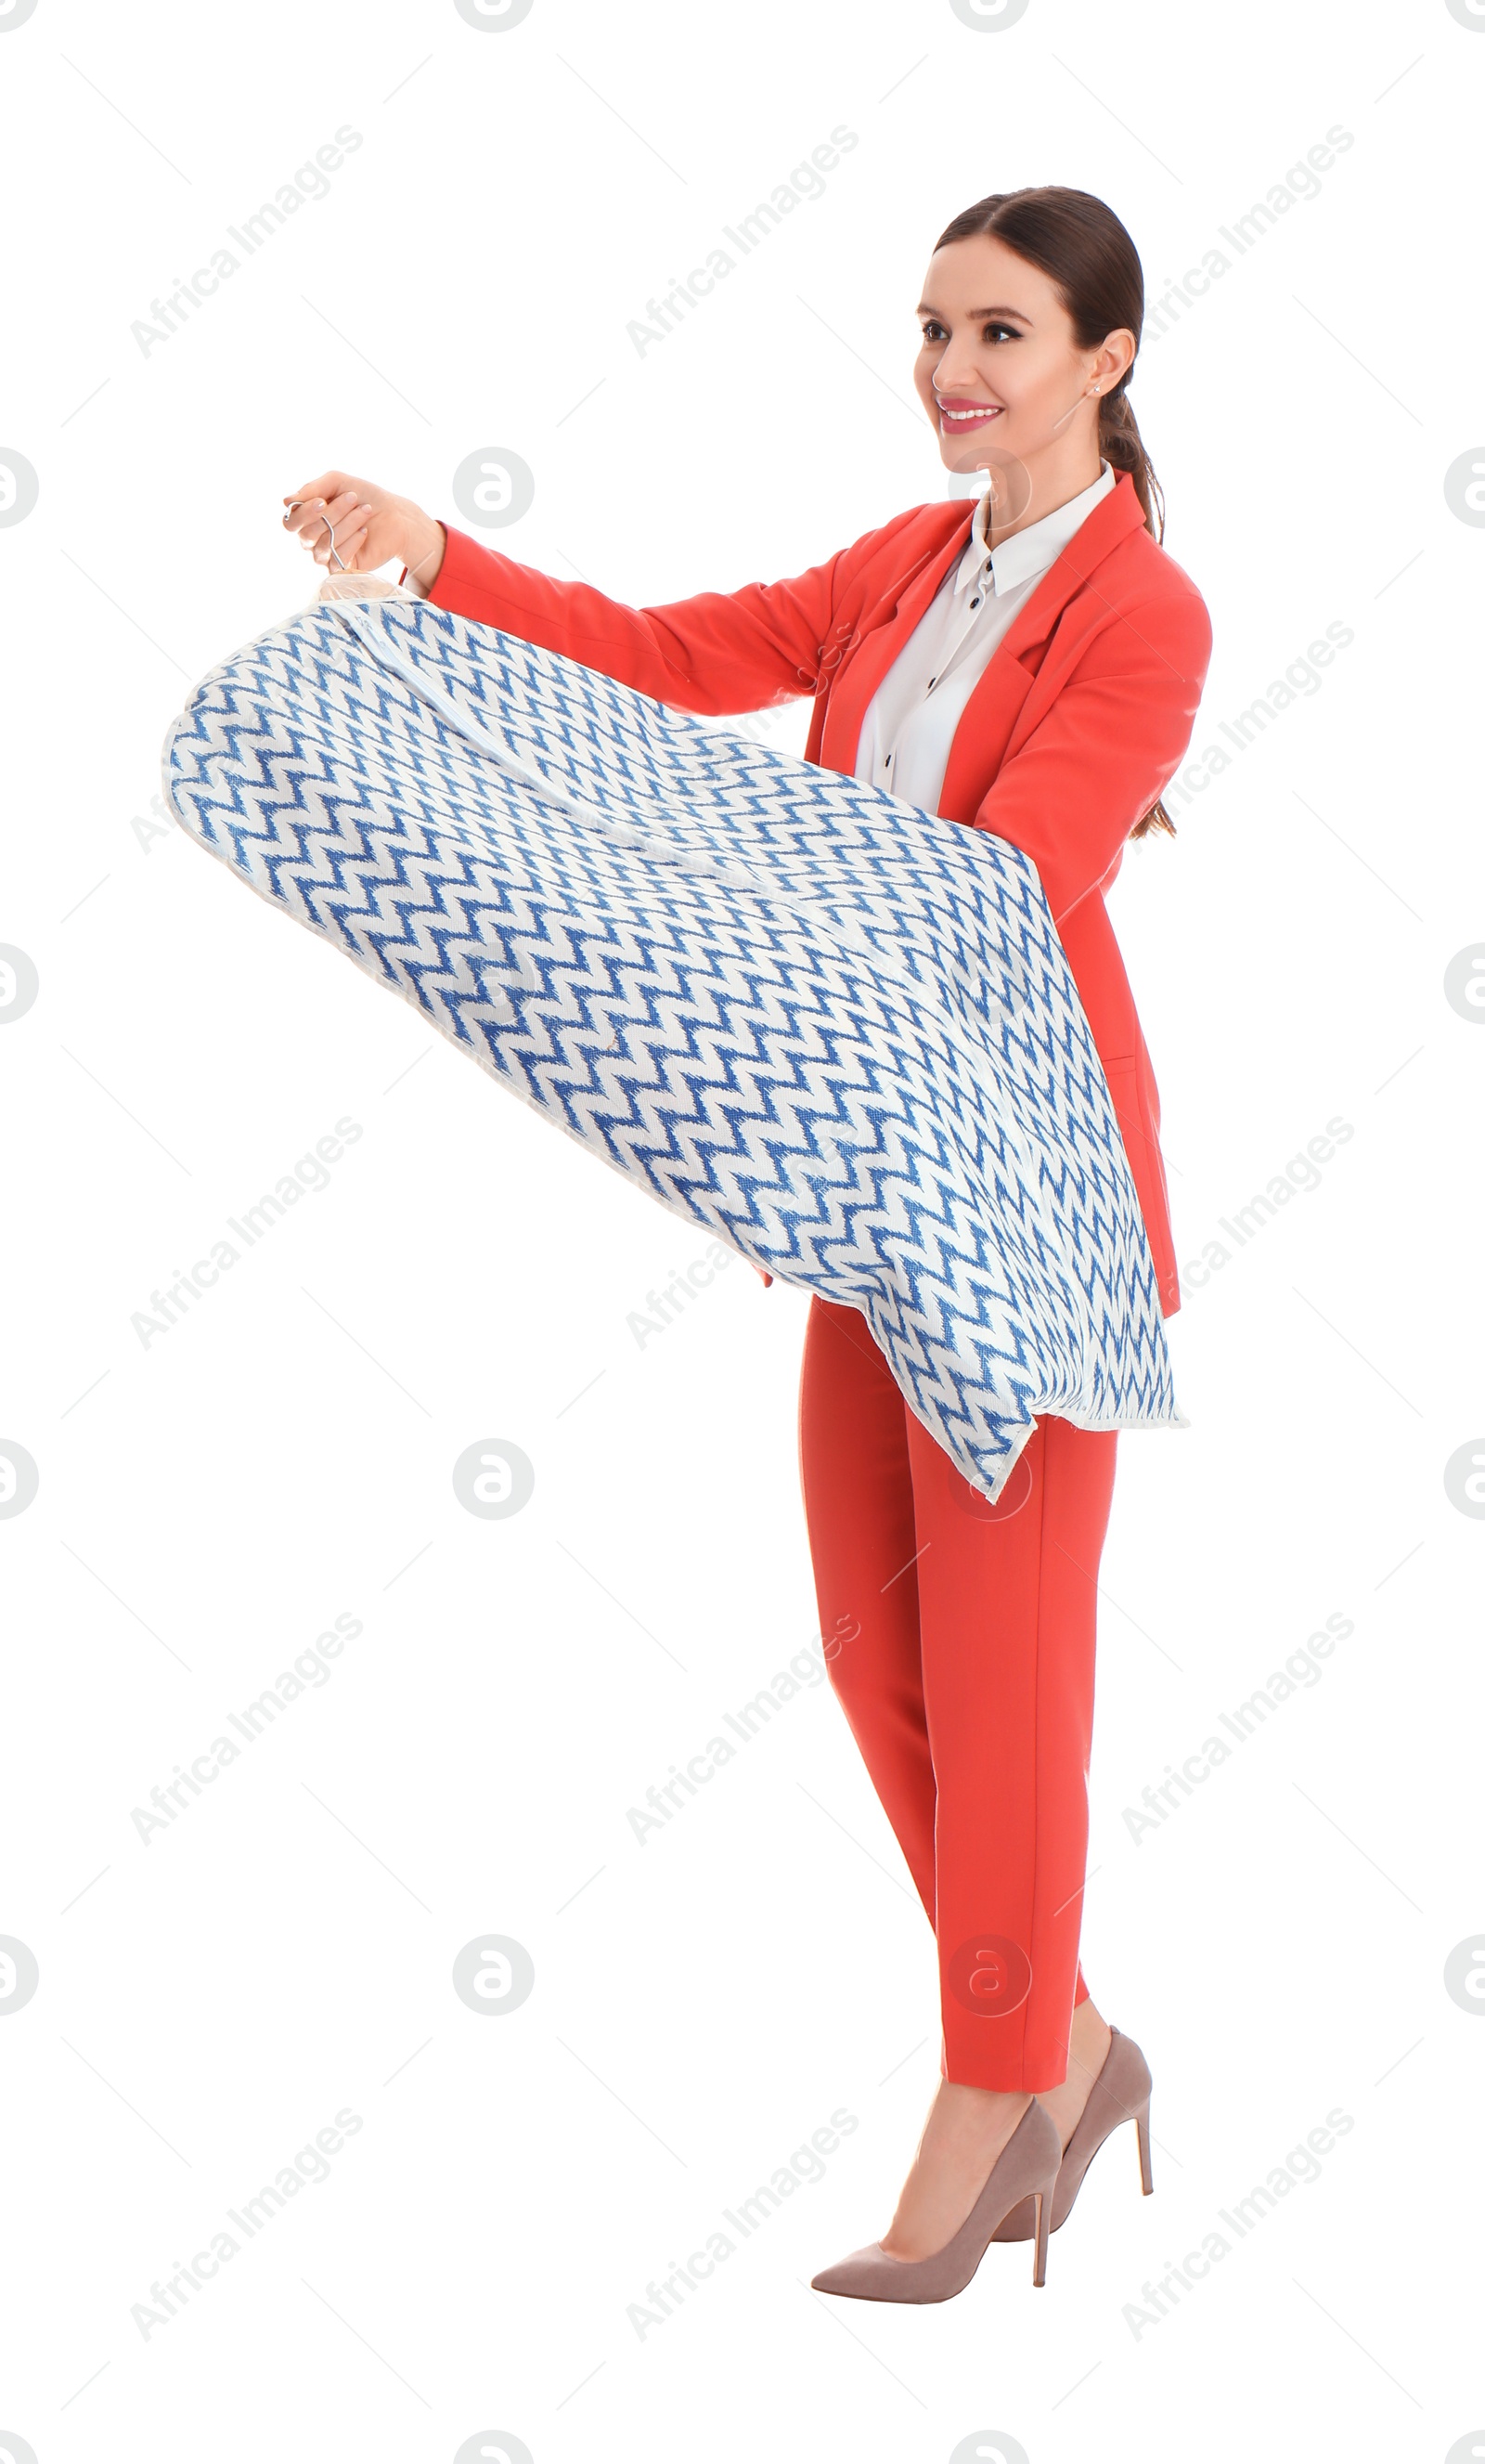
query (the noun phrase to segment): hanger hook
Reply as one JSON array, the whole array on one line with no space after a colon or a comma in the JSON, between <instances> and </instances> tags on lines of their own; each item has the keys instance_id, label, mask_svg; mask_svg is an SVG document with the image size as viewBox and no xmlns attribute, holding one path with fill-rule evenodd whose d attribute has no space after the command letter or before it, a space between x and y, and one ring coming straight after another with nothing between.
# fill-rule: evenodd
<instances>
[{"instance_id":1,"label":"hanger hook","mask_svg":"<svg viewBox=\"0 0 1485 2464\"><path fill-rule=\"evenodd\" d=\"M328 516L322 514L322 518L330 535L330 552L339 569L343 572L349 570L340 557L335 543L334 526L329 522Z\"/></svg>"}]
</instances>

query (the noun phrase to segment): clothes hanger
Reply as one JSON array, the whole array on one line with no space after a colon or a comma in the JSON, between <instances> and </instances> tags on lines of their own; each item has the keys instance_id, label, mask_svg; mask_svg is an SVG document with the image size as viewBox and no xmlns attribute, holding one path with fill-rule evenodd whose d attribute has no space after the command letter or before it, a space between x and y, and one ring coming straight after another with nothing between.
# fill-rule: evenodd
<instances>
[{"instance_id":1,"label":"clothes hanger","mask_svg":"<svg viewBox=\"0 0 1485 2464\"><path fill-rule=\"evenodd\" d=\"M328 570L308 605L312 606L328 602L383 600L413 601L418 594L375 573L359 573L346 566L336 546L334 528L327 517L321 516L330 534L330 554L339 570L335 572ZM295 500L286 510L294 512L303 500Z\"/></svg>"}]
</instances>

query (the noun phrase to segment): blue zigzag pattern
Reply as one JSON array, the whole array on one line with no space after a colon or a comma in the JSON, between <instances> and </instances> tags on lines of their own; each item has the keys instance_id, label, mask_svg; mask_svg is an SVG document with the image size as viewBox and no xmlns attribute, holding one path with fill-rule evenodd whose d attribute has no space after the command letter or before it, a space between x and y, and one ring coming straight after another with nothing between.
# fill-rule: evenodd
<instances>
[{"instance_id":1,"label":"blue zigzag pattern","mask_svg":"<svg viewBox=\"0 0 1485 2464\"><path fill-rule=\"evenodd\" d=\"M500 1083L662 1203L786 1281L863 1310L910 1408L978 1490L997 1498L1037 1415L1059 1414L1088 1429L1185 1423L1176 1405L1153 1262L1106 1081L1035 866L1008 844L697 720L510 635L402 597L317 604L250 644L206 677L167 735L161 762L166 802L183 827L253 887L404 997Z\"/></svg>"}]
</instances>

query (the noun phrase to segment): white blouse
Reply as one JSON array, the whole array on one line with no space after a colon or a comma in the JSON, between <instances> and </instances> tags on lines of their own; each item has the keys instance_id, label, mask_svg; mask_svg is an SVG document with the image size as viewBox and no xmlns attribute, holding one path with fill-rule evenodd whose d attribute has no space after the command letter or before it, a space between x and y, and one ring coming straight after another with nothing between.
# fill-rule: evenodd
<instances>
[{"instance_id":1,"label":"white blouse","mask_svg":"<svg viewBox=\"0 0 1485 2464\"><path fill-rule=\"evenodd\" d=\"M967 546L880 685L863 719L854 775L928 812L937 812L954 731L993 654L1040 580L1099 501L1116 485L1114 470L1103 460L1099 480L1061 506L990 549L987 539L988 491L978 499Z\"/></svg>"}]
</instances>

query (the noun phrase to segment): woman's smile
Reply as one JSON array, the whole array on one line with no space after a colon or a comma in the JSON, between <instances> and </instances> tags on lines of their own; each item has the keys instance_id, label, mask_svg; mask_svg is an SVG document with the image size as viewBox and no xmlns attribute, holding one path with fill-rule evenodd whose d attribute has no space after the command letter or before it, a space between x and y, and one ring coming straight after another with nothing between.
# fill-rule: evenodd
<instances>
[{"instance_id":1,"label":"woman's smile","mask_svg":"<svg viewBox=\"0 0 1485 2464\"><path fill-rule=\"evenodd\" d=\"M991 403L975 403L963 398L935 396L944 427L959 433L987 423L1002 415L1003 406Z\"/></svg>"}]
</instances>

